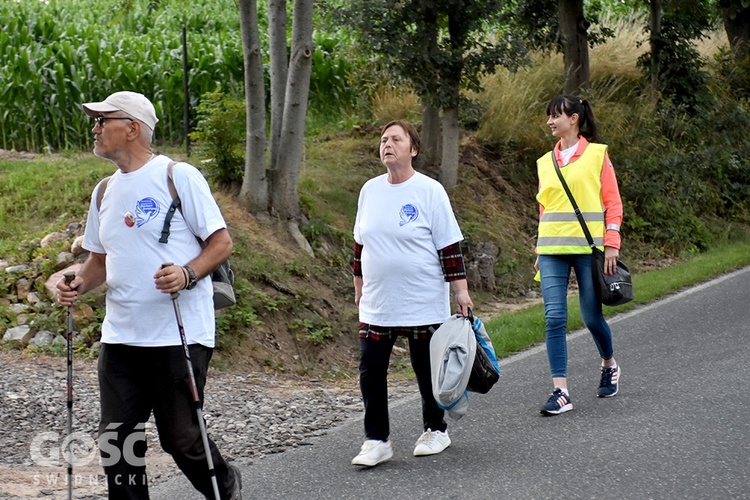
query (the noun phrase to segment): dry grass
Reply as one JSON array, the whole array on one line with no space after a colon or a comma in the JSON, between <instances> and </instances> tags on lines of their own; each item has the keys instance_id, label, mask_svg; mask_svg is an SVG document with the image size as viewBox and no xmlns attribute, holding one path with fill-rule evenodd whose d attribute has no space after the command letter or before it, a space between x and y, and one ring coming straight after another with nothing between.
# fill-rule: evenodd
<instances>
[{"instance_id":1,"label":"dry grass","mask_svg":"<svg viewBox=\"0 0 750 500\"><path fill-rule=\"evenodd\" d=\"M616 21L611 21L607 18L602 18L602 23L615 31L615 38L609 40L604 44L596 46L590 51L591 67L591 77L593 82L609 79L614 75L626 80L636 80L641 78L642 74L636 65L637 59L648 50L648 40L643 28L646 22L646 18L636 17L627 19L620 19Z\"/></svg>"},{"instance_id":2,"label":"dry grass","mask_svg":"<svg viewBox=\"0 0 750 500\"><path fill-rule=\"evenodd\" d=\"M491 143L517 144L522 147L543 148L549 141L545 112L546 104L551 97L560 92L563 86L563 54L536 54L532 55L532 65L513 73L504 68L484 79L485 92L478 97L486 102L487 108L482 127L476 136L481 142ZM603 134L625 136L644 119L653 114L653 109L645 93L642 72L637 66L637 59L649 49L647 35L644 29L647 20L641 16L609 22L605 17L602 23L614 29L616 37L590 50L591 86L589 97L594 104L597 117L602 123ZM725 32L720 30L709 33L708 37L696 43L696 47L702 56L709 58L716 54L722 46L727 44Z\"/></svg>"},{"instance_id":3,"label":"dry grass","mask_svg":"<svg viewBox=\"0 0 750 500\"><path fill-rule=\"evenodd\" d=\"M524 147L537 148L548 142L545 111L546 104L551 97L560 92L563 86L563 55L558 53L550 54L532 54L532 65L513 73L503 69L485 79L485 91L482 97L488 106L483 125L478 133L478 140L489 142L516 143ZM591 50L589 54L590 59L592 87L590 97L598 103L627 100L638 88L634 83L641 79L641 73L636 64L638 57L647 50L647 46L639 43L645 41L642 19L632 18L610 23L605 19L603 23L615 29L615 37Z\"/></svg>"},{"instance_id":4,"label":"dry grass","mask_svg":"<svg viewBox=\"0 0 750 500\"><path fill-rule=\"evenodd\" d=\"M536 144L545 137L544 124L545 120L544 111L548 99L562 86L562 77L563 72L562 57L557 56L537 55L532 58L532 65L514 72L502 69L484 80L485 91L482 97L487 102L487 109L482 125L477 134L477 138L482 142L491 142L518 143L523 146Z\"/></svg>"},{"instance_id":5,"label":"dry grass","mask_svg":"<svg viewBox=\"0 0 750 500\"><path fill-rule=\"evenodd\" d=\"M384 124L392 120L399 119L405 119L413 123L421 123L421 105L418 97L411 89L405 88L395 88L389 85L382 87L374 93L372 104L372 111L378 123Z\"/></svg>"},{"instance_id":6,"label":"dry grass","mask_svg":"<svg viewBox=\"0 0 750 500\"><path fill-rule=\"evenodd\" d=\"M707 37L696 44L696 48L703 57L710 58L717 54L722 46L728 46L728 39L725 31L720 28L709 33Z\"/></svg>"}]
</instances>

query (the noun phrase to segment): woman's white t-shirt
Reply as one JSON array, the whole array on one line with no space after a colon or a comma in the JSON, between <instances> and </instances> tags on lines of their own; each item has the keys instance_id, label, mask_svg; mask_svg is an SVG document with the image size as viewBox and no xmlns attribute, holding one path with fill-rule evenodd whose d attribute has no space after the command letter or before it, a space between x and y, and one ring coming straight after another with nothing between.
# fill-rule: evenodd
<instances>
[{"instance_id":1,"label":"woman's white t-shirt","mask_svg":"<svg viewBox=\"0 0 750 500\"><path fill-rule=\"evenodd\" d=\"M167 211L172 202L167 181L168 156L157 156L134 172L124 173L119 170L110 178L99 210L96 205L97 184L90 206L83 246L86 250L106 254L106 314L102 327L102 342L138 346L165 346L180 345L181 340L170 295L155 289L154 275L166 261L183 266L200 254L201 248L196 236L204 240L216 231L227 227L204 176L194 167L185 163L176 163L172 169L175 188L181 200L181 210L176 210L171 221L168 243L159 242ZM188 343L197 343L210 347L214 347L215 331L211 278L200 279L195 289L180 291L178 301Z\"/></svg>"},{"instance_id":2,"label":"woman's white t-shirt","mask_svg":"<svg viewBox=\"0 0 750 500\"><path fill-rule=\"evenodd\" d=\"M445 282L437 251L462 240L463 236L453 213L448 196L441 184L418 171L404 183L389 184L386 173L366 182L360 193L354 231L354 240L363 246L361 260L363 287L359 307L360 322L381 326L415 326L442 323L450 316L449 284Z\"/></svg>"}]
</instances>

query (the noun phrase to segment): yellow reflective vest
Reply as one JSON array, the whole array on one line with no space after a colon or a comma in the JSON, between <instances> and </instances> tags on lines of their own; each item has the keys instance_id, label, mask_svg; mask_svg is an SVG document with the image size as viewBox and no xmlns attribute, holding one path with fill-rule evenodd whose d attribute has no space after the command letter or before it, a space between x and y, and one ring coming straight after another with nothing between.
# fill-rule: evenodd
<instances>
[{"instance_id":1,"label":"yellow reflective vest","mask_svg":"<svg viewBox=\"0 0 750 500\"><path fill-rule=\"evenodd\" d=\"M536 161L539 181L539 190L536 199L544 208L538 227L537 254L580 254L591 253L591 249L587 241L567 195L555 171L551 151ZM602 195L601 175L607 148L604 144L590 143L579 158L560 169L562 174L583 215L587 225L596 245L603 250L605 227L605 218Z\"/></svg>"}]
</instances>

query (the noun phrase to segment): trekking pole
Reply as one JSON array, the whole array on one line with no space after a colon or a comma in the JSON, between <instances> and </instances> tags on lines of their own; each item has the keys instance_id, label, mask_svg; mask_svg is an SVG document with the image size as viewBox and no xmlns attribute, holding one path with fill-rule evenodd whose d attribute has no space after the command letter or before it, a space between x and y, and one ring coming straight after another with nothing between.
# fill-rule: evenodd
<instances>
[{"instance_id":1,"label":"trekking pole","mask_svg":"<svg viewBox=\"0 0 750 500\"><path fill-rule=\"evenodd\" d=\"M72 373L73 363L73 347L72 343L73 329L73 321L72 304L67 307L67 326L66 330L67 350L67 431L68 440L66 454L67 455L68 499L72 500L73 468L72 441L71 437L72 433L72 425L73 417L72 412L73 402ZM68 271L63 274L66 286L69 286L75 277L75 272Z\"/></svg>"},{"instance_id":2,"label":"trekking pole","mask_svg":"<svg viewBox=\"0 0 750 500\"><path fill-rule=\"evenodd\" d=\"M220 500L218 484L209 445L206 427L203 417L201 405L196 382L191 358L182 320L178 300L179 292L173 292L171 295L182 346L184 351L189 381L189 386L195 407L199 426L206 456L209 473L211 479L215 500ZM163 263L162 269L173 265L173 263Z\"/></svg>"}]
</instances>

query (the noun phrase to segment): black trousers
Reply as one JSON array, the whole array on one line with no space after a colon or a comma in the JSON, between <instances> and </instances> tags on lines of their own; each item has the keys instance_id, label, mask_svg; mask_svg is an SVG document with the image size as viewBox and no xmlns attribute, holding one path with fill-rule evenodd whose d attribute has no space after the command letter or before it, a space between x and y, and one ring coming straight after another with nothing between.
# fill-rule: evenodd
<instances>
[{"instance_id":1,"label":"black trousers","mask_svg":"<svg viewBox=\"0 0 750 500\"><path fill-rule=\"evenodd\" d=\"M145 423L153 413L162 448L173 457L177 465L198 491L208 498L213 498L213 491L196 411L190 389L183 346L153 347L139 347L115 344L102 344L98 362L101 408L99 431L100 455L107 480L110 499L149 499L145 460L147 445L145 435ZM208 367L213 350L197 344L189 346L190 353L201 405ZM213 442L209 438L209 444L220 492L222 498L228 498L234 487L235 477Z\"/></svg>"},{"instance_id":2,"label":"black trousers","mask_svg":"<svg viewBox=\"0 0 750 500\"><path fill-rule=\"evenodd\" d=\"M390 357L397 335L391 335L382 339L360 338L360 386L365 408L364 428L367 439L387 441L390 434L388 407L387 372ZM417 339L409 338L409 348L411 364L414 370L422 399L422 411L424 430L443 431L447 429L443 410L439 408L433 397L430 364L429 339Z\"/></svg>"}]
</instances>

